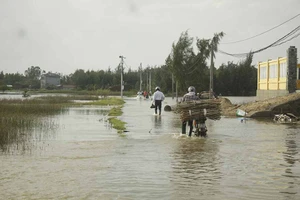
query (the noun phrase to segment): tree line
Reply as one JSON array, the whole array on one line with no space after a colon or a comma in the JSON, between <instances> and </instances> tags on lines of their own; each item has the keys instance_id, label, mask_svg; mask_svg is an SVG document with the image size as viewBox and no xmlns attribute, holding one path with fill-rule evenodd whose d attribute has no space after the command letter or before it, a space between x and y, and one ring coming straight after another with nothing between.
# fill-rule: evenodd
<instances>
[{"instance_id":1,"label":"tree line","mask_svg":"<svg viewBox=\"0 0 300 200\"><path fill-rule=\"evenodd\" d=\"M153 91L156 86L159 86L165 94L174 94L176 87L179 94L184 94L190 85L195 86L197 92L212 90L217 94L221 94L227 96L250 96L256 94L257 78L257 70L252 64L252 55L250 54L243 60L238 63L229 62L216 68L214 66L213 60L218 49L219 42L224 35L223 32L215 34L212 39L202 39L190 37L187 31L181 34L177 42L173 42L171 53L166 57L164 65L158 66L148 66L142 69L134 70L130 68L122 70L121 64L114 69L109 68L105 70L89 70L77 69L75 72L68 75L60 75L61 79L61 85L73 85L79 90L103 90L120 91L121 86L121 72L123 72L124 87L124 91L138 91L142 85L142 90ZM0 72L0 89L3 91L8 89L7 86L11 86L15 89L40 89L40 79L42 74L45 73L39 66L30 66L23 74L17 73L8 73ZM195 39L196 43L196 50L193 48Z\"/></svg>"}]
</instances>

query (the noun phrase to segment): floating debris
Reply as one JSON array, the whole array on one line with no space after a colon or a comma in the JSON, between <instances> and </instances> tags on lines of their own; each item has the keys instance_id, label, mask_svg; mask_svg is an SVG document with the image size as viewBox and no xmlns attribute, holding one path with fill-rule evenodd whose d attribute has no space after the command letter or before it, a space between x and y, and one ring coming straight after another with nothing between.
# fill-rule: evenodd
<instances>
[{"instance_id":1,"label":"floating debris","mask_svg":"<svg viewBox=\"0 0 300 200\"><path fill-rule=\"evenodd\" d=\"M273 120L278 123L295 123L299 121L300 119L293 114L291 113L287 113L283 114L278 114L274 116Z\"/></svg>"}]
</instances>

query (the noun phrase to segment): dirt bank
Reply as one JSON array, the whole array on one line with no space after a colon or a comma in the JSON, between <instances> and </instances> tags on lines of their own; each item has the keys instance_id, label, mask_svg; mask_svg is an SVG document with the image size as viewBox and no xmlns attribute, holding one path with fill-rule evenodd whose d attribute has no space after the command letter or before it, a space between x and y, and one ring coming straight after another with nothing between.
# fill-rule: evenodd
<instances>
[{"instance_id":1,"label":"dirt bank","mask_svg":"<svg viewBox=\"0 0 300 200\"><path fill-rule=\"evenodd\" d=\"M270 111L275 107L282 104L298 100L300 100L300 93L293 93L287 95L268 99L266 100L257 101L244 104L240 104L235 105L230 102L231 101L226 98L220 98L221 104L222 115L225 116L236 116L236 111L238 108L247 112L249 117L250 116L254 116L252 115L259 112L266 112Z\"/></svg>"}]
</instances>

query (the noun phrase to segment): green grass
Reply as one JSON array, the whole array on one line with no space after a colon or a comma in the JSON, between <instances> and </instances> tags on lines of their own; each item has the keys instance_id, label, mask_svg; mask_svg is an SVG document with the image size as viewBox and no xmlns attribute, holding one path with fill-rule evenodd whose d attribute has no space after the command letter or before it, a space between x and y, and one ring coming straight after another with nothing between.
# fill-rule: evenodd
<instances>
[{"instance_id":1,"label":"green grass","mask_svg":"<svg viewBox=\"0 0 300 200\"><path fill-rule=\"evenodd\" d=\"M111 124L112 124L113 128L115 128L118 132L119 133L124 133L122 132L126 129L125 125L126 123L117 118L117 116L121 116L123 114L122 110L122 106L116 106L118 107L114 107L110 109L108 116L112 116L108 119Z\"/></svg>"},{"instance_id":2,"label":"green grass","mask_svg":"<svg viewBox=\"0 0 300 200\"><path fill-rule=\"evenodd\" d=\"M122 133L125 129L125 125L126 123L122 121L115 117L111 117L113 118L109 118L109 122L112 124L113 128L114 128L119 132L117 133Z\"/></svg>"},{"instance_id":3,"label":"green grass","mask_svg":"<svg viewBox=\"0 0 300 200\"><path fill-rule=\"evenodd\" d=\"M118 107L114 107L110 109L108 116L121 116L123 113L121 109L123 107L119 106Z\"/></svg>"},{"instance_id":4,"label":"green grass","mask_svg":"<svg viewBox=\"0 0 300 200\"><path fill-rule=\"evenodd\" d=\"M86 105L99 105L103 106L112 105L123 105L125 103L123 99L119 98L102 98L104 99L99 99L98 101L88 102L83 104Z\"/></svg>"}]
</instances>

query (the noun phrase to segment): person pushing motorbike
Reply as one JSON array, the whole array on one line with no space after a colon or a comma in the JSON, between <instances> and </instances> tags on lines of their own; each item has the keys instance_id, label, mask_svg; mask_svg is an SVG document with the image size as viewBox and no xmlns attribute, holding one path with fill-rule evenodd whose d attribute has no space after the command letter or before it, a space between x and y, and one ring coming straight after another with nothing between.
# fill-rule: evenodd
<instances>
[{"instance_id":1,"label":"person pushing motorbike","mask_svg":"<svg viewBox=\"0 0 300 200\"><path fill-rule=\"evenodd\" d=\"M194 86L190 86L188 89L188 93L187 93L183 96L182 101L183 102L196 101L201 99L196 95L195 87ZM187 121L183 121L182 124L182 134L186 134L186 124L188 123L189 127L190 125L189 136L193 135L192 134L193 128L193 120L189 120ZM202 118L200 123L202 124L204 123L205 125L206 118ZM195 127L198 129L201 128L199 127ZM198 132L200 130L196 131ZM195 133L198 134L199 134L199 133ZM198 136L200 135L196 135ZM206 131L205 132L206 134Z\"/></svg>"}]
</instances>

